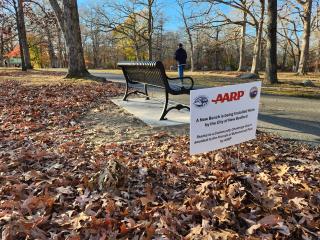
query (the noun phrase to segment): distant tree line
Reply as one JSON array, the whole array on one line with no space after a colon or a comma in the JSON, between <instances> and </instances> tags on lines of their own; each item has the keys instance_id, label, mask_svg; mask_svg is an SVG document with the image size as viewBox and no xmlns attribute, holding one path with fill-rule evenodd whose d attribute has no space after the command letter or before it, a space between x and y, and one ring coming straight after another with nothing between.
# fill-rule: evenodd
<instances>
[{"instance_id":1,"label":"distant tree line","mask_svg":"<svg viewBox=\"0 0 320 240\"><path fill-rule=\"evenodd\" d=\"M116 63L120 60L162 60L167 68L174 67L176 63L173 59L173 54L179 42L183 42L187 49L189 57L188 62L191 70L228 70L249 71L256 74L260 71L264 71L270 60L276 62L275 69L305 74L310 71L319 71L320 45L320 13L319 0L286 0L280 1L258 0L175 0L174 4L178 13L177 24L182 27L174 31L167 31L168 17L162 0L132 0L122 1L118 0L90 1L90 6L82 7L77 6L77 0L0 0L0 66L3 66L7 54L19 44L23 70L35 67L69 67L69 76L85 76L89 74L85 68L116 68Z\"/></svg>"}]
</instances>

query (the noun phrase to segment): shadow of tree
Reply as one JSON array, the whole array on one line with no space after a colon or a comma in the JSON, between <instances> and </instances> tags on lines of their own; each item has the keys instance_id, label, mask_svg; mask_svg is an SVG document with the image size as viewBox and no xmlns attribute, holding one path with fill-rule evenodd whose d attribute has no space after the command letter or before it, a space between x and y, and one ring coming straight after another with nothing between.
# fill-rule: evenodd
<instances>
[{"instance_id":1,"label":"shadow of tree","mask_svg":"<svg viewBox=\"0 0 320 240\"><path fill-rule=\"evenodd\" d=\"M320 137L320 122L316 121L302 120L289 118L287 117L281 117L274 115L268 115L261 113L260 113L258 117L259 120L265 122L269 123L283 127L289 128L291 130L282 129L278 129L274 128L274 130L305 133L314 135Z\"/></svg>"}]
</instances>

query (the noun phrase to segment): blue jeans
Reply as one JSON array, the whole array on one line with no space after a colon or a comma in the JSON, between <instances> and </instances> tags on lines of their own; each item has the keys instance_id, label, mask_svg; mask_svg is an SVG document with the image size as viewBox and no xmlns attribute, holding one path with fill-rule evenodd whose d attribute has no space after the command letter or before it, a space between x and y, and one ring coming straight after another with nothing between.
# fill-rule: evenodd
<instances>
[{"instance_id":1,"label":"blue jeans","mask_svg":"<svg viewBox=\"0 0 320 240\"><path fill-rule=\"evenodd\" d=\"M184 72L184 65L178 65L178 69L179 77L182 81L183 80Z\"/></svg>"}]
</instances>

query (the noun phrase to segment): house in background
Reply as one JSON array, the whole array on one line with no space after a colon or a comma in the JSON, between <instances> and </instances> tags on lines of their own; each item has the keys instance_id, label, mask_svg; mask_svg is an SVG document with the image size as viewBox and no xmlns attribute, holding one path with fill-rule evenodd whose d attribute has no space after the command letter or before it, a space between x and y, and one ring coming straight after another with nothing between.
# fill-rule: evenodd
<instances>
[{"instance_id":1,"label":"house in background","mask_svg":"<svg viewBox=\"0 0 320 240\"><path fill-rule=\"evenodd\" d=\"M5 55L5 60L6 60L8 65L6 66L9 67L20 67L22 63L21 64L20 47L17 45L12 51Z\"/></svg>"}]
</instances>

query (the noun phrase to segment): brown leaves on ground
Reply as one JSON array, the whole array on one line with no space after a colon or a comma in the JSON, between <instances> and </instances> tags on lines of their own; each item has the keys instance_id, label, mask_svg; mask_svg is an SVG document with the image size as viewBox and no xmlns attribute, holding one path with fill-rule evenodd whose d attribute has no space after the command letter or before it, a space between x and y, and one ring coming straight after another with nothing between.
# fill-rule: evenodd
<instances>
[{"instance_id":1,"label":"brown leaves on ground","mask_svg":"<svg viewBox=\"0 0 320 240\"><path fill-rule=\"evenodd\" d=\"M189 156L189 144L187 136L173 137L161 132L143 141L95 145L83 135L85 126L81 122L81 118L88 110L101 104L112 103L107 99L123 91L115 84L98 84L39 86L23 86L16 82L3 82L0 87L0 228L2 239L187 239L320 239L320 190L319 186L320 166L320 149L286 141L266 134L259 134L258 139L233 147L197 156Z\"/></svg>"}]
</instances>

